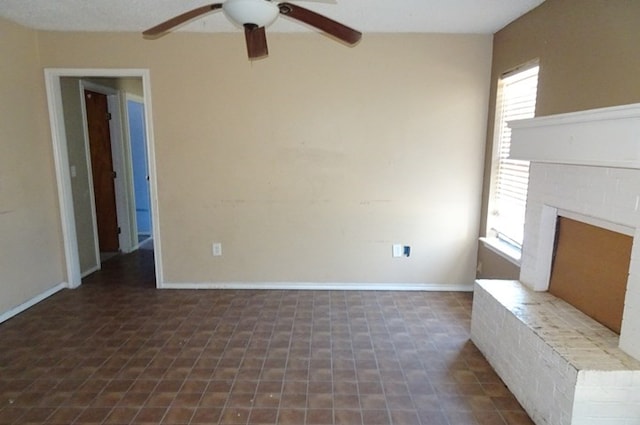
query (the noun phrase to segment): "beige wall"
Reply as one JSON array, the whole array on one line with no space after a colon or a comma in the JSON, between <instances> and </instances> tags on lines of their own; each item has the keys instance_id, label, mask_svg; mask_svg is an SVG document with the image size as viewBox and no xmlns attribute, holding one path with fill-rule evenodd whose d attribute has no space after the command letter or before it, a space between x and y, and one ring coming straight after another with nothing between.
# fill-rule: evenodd
<instances>
[{"instance_id":1,"label":"beige wall","mask_svg":"<svg viewBox=\"0 0 640 425\"><path fill-rule=\"evenodd\" d=\"M491 36L397 35L367 35L361 44L352 50L316 34L269 35L271 57L252 63L247 60L241 34L173 34L152 42L134 34L96 34L40 33L43 67L150 68L151 76L164 272L166 282L392 282L470 284L475 274L484 135L491 51ZM391 243L412 245L412 257L391 259ZM223 242L223 258L212 258L211 242Z\"/></svg>"},{"instance_id":2,"label":"beige wall","mask_svg":"<svg viewBox=\"0 0 640 425\"><path fill-rule=\"evenodd\" d=\"M141 78L119 78L117 81L118 89L130 94L141 97L144 95L144 92Z\"/></svg>"},{"instance_id":3,"label":"beige wall","mask_svg":"<svg viewBox=\"0 0 640 425\"><path fill-rule=\"evenodd\" d=\"M491 159L496 85L499 77L503 73L533 59L539 58L540 68L536 114L538 116L640 102L640 48L640 2L627 0L546 0L543 4L497 33L494 38L491 94L486 158ZM517 278L519 270L508 263L495 258L485 261L480 277L507 277ZM489 182L487 177L484 187L482 233L486 226L486 210ZM493 253L481 247L480 258L495 257ZM489 176L490 166L488 160L485 166L485 175Z\"/></svg>"},{"instance_id":4,"label":"beige wall","mask_svg":"<svg viewBox=\"0 0 640 425\"><path fill-rule=\"evenodd\" d=\"M0 84L0 315L64 281L62 247L53 162L43 77L39 62L37 36L34 32L0 19L0 56L2 60Z\"/></svg>"}]
</instances>

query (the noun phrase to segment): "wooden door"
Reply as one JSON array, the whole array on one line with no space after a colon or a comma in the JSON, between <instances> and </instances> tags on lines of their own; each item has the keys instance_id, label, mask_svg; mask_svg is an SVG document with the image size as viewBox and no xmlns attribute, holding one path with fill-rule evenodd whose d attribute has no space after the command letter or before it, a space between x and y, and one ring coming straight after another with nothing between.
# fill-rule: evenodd
<instances>
[{"instance_id":1,"label":"wooden door","mask_svg":"<svg viewBox=\"0 0 640 425\"><path fill-rule=\"evenodd\" d=\"M114 179L116 177L113 167L111 144L111 138L109 126L110 116L108 109L108 103L106 95L88 90L84 90L86 108L88 131L90 146L94 194L100 252L117 252L119 248L119 232L117 218Z\"/></svg>"}]
</instances>

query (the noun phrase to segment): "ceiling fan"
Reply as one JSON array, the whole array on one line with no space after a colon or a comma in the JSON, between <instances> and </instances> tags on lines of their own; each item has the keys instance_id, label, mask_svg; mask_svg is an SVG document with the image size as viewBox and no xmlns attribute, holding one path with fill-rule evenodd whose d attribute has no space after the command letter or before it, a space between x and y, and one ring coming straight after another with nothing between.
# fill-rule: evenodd
<instances>
[{"instance_id":1,"label":"ceiling fan","mask_svg":"<svg viewBox=\"0 0 640 425\"><path fill-rule=\"evenodd\" d=\"M247 50L249 59L258 59L268 55L268 51L265 28L274 22L279 15L284 15L309 25L350 45L356 44L362 36L360 32L308 9L285 2L276 3L270 0L227 0L223 3L216 3L200 7L178 15L143 32L145 36L156 37L184 23L213 11L221 9L230 20L244 28Z\"/></svg>"}]
</instances>

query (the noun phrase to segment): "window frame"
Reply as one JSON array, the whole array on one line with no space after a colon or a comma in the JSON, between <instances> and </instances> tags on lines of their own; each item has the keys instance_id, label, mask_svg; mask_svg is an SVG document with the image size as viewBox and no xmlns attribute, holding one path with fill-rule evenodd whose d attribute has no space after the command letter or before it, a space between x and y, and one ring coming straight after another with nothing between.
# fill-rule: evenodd
<instances>
[{"instance_id":1,"label":"window frame","mask_svg":"<svg viewBox=\"0 0 640 425\"><path fill-rule=\"evenodd\" d=\"M539 60L535 59L500 75L497 83L494 113L494 120L490 183L486 227L486 237L480 239L485 246L516 265L520 264L522 245L522 239L518 240L509 236L505 229L500 227L500 220L497 216L499 205L498 198L499 194L498 185L500 181L504 183L509 179L501 178L500 171L503 161L510 163L515 162L518 167L526 163L526 186L524 190L524 196L522 207L522 227L524 227L524 211L526 211L526 193L528 189L529 164L525 161L508 160L508 153L505 157L503 142L505 138L505 131L509 133L508 141L510 145L510 130L507 122L515 118L505 118L505 106L513 106L513 98L510 103L505 103L504 96L505 85L517 83L508 81L521 77L520 82L532 77L522 77L534 69L538 69L535 73L535 96L533 100L527 98L527 102L533 102L533 109L528 116L519 117L514 119L534 118L537 100L537 88L540 70Z\"/></svg>"}]
</instances>

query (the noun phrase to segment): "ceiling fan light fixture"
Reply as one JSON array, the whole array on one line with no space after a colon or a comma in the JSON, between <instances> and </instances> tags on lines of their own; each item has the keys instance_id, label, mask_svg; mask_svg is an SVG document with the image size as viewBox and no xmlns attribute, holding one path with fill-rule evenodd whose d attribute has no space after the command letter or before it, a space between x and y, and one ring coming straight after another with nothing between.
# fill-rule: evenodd
<instances>
[{"instance_id":1,"label":"ceiling fan light fixture","mask_svg":"<svg viewBox=\"0 0 640 425\"><path fill-rule=\"evenodd\" d=\"M258 27L266 27L273 23L279 15L279 7L267 0L227 0L222 6L223 11L230 20L241 26L252 24Z\"/></svg>"}]
</instances>

